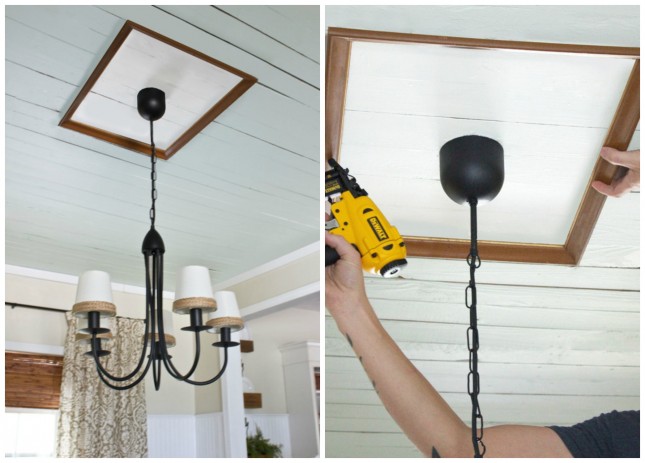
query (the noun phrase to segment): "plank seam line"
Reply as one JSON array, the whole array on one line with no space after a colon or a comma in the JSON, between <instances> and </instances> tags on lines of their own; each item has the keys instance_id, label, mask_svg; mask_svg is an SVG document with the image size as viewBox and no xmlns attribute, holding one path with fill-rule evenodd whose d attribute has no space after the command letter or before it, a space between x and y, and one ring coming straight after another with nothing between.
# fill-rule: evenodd
<instances>
[{"instance_id":1,"label":"plank seam line","mask_svg":"<svg viewBox=\"0 0 645 463\"><path fill-rule=\"evenodd\" d=\"M295 49L272 36L255 27L230 13L224 10L220 7L213 5L209 5L213 8L229 16L262 34L283 46L287 48L309 60L318 65L320 65L319 61L318 61Z\"/></svg>"},{"instance_id":2,"label":"plank seam line","mask_svg":"<svg viewBox=\"0 0 645 463\"><path fill-rule=\"evenodd\" d=\"M293 74L250 52L231 42L208 31L176 15L169 12L158 6L152 5L155 8L174 18L183 22L205 33L210 36L215 38L261 61L272 67L309 86L316 90L320 91L320 88Z\"/></svg>"}]
</instances>

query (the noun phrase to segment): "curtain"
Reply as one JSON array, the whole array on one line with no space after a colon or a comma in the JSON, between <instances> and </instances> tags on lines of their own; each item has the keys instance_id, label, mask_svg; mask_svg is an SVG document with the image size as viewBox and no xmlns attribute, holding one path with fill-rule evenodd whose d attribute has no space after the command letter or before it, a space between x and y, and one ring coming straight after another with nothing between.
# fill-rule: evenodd
<instances>
[{"instance_id":1,"label":"curtain","mask_svg":"<svg viewBox=\"0 0 645 463\"><path fill-rule=\"evenodd\" d=\"M93 358L83 354L89 350L89 344L79 342L75 339L78 327L78 319L67 312L68 331L66 339L62 379L57 441L57 457L70 458L133 457L147 457L147 418L144 380L132 389L121 391L113 390L100 381ZM112 375L125 376L136 366L141 352L144 323L140 320L115 317L112 327L113 340L103 341L104 349L111 351L110 355L101 358L102 364Z\"/></svg>"}]
</instances>

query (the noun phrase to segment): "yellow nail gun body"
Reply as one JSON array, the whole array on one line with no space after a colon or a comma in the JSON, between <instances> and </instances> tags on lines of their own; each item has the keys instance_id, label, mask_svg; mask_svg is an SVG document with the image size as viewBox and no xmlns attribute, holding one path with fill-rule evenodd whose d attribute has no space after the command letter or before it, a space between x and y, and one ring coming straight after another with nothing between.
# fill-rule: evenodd
<instances>
[{"instance_id":1,"label":"yellow nail gun body","mask_svg":"<svg viewBox=\"0 0 645 463\"><path fill-rule=\"evenodd\" d=\"M361 256L363 269L367 272L381 275L385 277L392 277L398 275L403 267L407 264L405 244L395 227L391 225L376 205L368 196L366 191L360 188L355 179L348 174L348 170L341 167L334 159L329 159L329 165L333 168L326 172L325 185L325 194L331 205L332 220L326 223L326 228L330 233L342 236L357 249ZM326 246L326 266L331 265L337 261L339 256L333 248Z\"/></svg>"}]
</instances>

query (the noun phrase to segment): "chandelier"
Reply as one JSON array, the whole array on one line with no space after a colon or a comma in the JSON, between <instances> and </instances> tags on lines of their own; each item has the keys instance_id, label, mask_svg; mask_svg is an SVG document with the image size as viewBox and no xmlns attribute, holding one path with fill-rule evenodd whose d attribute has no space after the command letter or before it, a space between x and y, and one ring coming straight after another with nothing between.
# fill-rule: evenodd
<instances>
[{"instance_id":1,"label":"chandelier","mask_svg":"<svg viewBox=\"0 0 645 463\"><path fill-rule=\"evenodd\" d=\"M159 390L161 377L162 364L173 378L198 386L208 385L218 380L225 371L228 361L228 349L240 344L231 340L231 333L242 329L244 324L239 312L234 292L220 291L213 294L207 267L191 266L182 268L178 274L173 312L190 315L190 324L181 330L195 332L195 354L192 366L185 374L180 373L171 360L168 350L176 344L172 331L172 313L163 309L163 256L165 249L163 241L155 226L157 192L156 187L156 153L154 141L153 123L165 114L165 92L155 88L145 88L138 93L137 106L139 114L150 123L151 157L151 188L150 229L143 240L142 249L145 267L145 318L140 357L135 368L126 376L114 376L102 365L101 358L111 353L102 347L102 341L113 337L110 329L101 325L101 319L116 316L116 308L112 300L110 277L106 272L94 270L83 273L79 279L75 303L71 312L77 317L87 319L87 327L81 329L76 339L89 343L90 349L86 354L94 360L100 380L112 389L119 390L130 389L142 381L152 366L155 390ZM219 335L219 340L212 345L224 349L224 359L220 371L209 380L199 381L190 379L199 364L201 348L200 332L208 330ZM204 322L204 313L210 314L210 319Z\"/></svg>"}]
</instances>

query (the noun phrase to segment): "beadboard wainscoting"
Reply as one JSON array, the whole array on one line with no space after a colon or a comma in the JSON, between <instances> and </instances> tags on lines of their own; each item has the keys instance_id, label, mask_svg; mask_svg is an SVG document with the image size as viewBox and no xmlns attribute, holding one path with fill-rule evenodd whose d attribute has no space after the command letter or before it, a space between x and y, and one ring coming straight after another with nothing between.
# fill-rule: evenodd
<instances>
[{"instance_id":1,"label":"beadboard wainscoting","mask_svg":"<svg viewBox=\"0 0 645 463\"><path fill-rule=\"evenodd\" d=\"M196 428L195 439L196 437L196 457L214 457L221 458L225 457L225 445L223 433L223 415L221 412L213 413L199 414L195 416Z\"/></svg>"},{"instance_id":2,"label":"beadboard wainscoting","mask_svg":"<svg viewBox=\"0 0 645 463\"><path fill-rule=\"evenodd\" d=\"M148 458L171 457L178 458L197 457L197 441L202 440L197 438L196 415L148 415Z\"/></svg>"},{"instance_id":3,"label":"beadboard wainscoting","mask_svg":"<svg viewBox=\"0 0 645 463\"><path fill-rule=\"evenodd\" d=\"M148 415L148 458L168 457L181 458L224 458L223 417L221 412L195 415ZM291 457L290 433L287 414L255 414L246 416L249 423L250 433L254 433L256 426L260 428L265 436L273 442L282 446L283 457L287 458Z\"/></svg>"}]
</instances>

